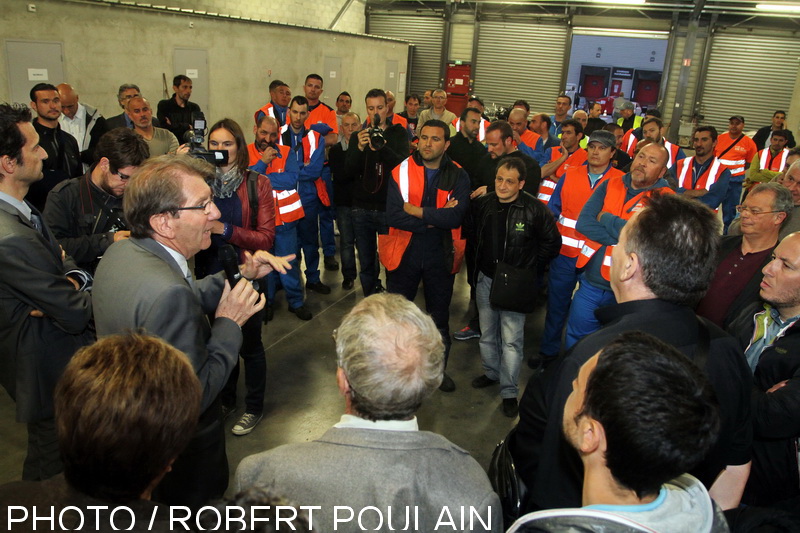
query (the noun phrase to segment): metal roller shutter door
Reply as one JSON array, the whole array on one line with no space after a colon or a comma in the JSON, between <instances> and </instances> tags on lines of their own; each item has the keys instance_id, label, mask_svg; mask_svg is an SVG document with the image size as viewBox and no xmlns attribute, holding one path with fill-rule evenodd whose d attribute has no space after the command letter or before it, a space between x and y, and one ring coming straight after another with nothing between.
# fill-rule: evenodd
<instances>
[{"instance_id":1,"label":"metal roller shutter door","mask_svg":"<svg viewBox=\"0 0 800 533\"><path fill-rule=\"evenodd\" d=\"M376 13L370 13L368 21L369 34L406 40L414 44L409 75L411 92L421 95L426 90L437 88L440 84L440 73L444 31L444 20L439 17L428 17L416 15L392 15Z\"/></svg>"},{"instance_id":2,"label":"metal roller shutter door","mask_svg":"<svg viewBox=\"0 0 800 533\"><path fill-rule=\"evenodd\" d=\"M714 126L720 131L726 131L729 117L734 114L744 115L746 121L746 131L770 124L773 112L777 109L788 109L795 82L800 48L800 39L796 38L746 34L727 32L719 32L713 35L707 74L703 87L700 112L705 117L703 122Z\"/></svg>"},{"instance_id":3,"label":"metal roller shutter door","mask_svg":"<svg viewBox=\"0 0 800 533\"><path fill-rule=\"evenodd\" d=\"M474 92L483 99L486 105L509 106L517 99L526 99L531 106L532 111L552 113L556 96L563 91L561 84L564 67L567 33L567 26L514 22L480 21L477 44L478 48L474 73Z\"/></svg>"}]
</instances>

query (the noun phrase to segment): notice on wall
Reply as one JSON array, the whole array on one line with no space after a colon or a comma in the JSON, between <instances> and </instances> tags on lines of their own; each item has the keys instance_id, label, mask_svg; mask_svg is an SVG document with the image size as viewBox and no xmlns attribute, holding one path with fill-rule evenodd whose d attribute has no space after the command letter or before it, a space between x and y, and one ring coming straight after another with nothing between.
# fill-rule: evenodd
<instances>
[{"instance_id":1,"label":"notice on wall","mask_svg":"<svg viewBox=\"0 0 800 533\"><path fill-rule=\"evenodd\" d=\"M195 80L199 77L199 73L198 69L186 69L186 73L185 75L193 80Z\"/></svg>"},{"instance_id":2,"label":"notice on wall","mask_svg":"<svg viewBox=\"0 0 800 533\"><path fill-rule=\"evenodd\" d=\"M38 69L31 68L27 69L28 75L28 81L49 81L48 70L46 69Z\"/></svg>"},{"instance_id":3,"label":"notice on wall","mask_svg":"<svg viewBox=\"0 0 800 533\"><path fill-rule=\"evenodd\" d=\"M329 74L329 79L333 79L337 77L337 72L335 71L330 71Z\"/></svg>"}]
</instances>

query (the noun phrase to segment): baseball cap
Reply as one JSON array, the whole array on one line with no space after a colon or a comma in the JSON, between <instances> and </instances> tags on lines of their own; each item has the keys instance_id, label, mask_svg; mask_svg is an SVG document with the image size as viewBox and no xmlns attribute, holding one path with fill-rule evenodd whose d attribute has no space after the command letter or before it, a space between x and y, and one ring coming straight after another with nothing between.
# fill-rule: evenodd
<instances>
[{"instance_id":1,"label":"baseball cap","mask_svg":"<svg viewBox=\"0 0 800 533\"><path fill-rule=\"evenodd\" d=\"M621 109L626 110L633 110L635 109L635 105L632 102L628 101L621 106Z\"/></svg>"},{"instance_id":2,"label":"baseball cap","mask_svg":"<svg viewBox=\"0 0 800 533\"><path fill-rule=\"evenodd\" d=\"M743 116L739 115L734 115L729 118L729 121L737 120L743 123L745 122L745 120Z\"/></svg>"},{"instance_id":3,"label":"baseball cap","mask_svg":"<svg viewBox=\"0 0 800 533\"><path fill-rule=\"evenodd\" d=\"M608 131L602 130L597 130L592 132L588 140L587 145L596 142L601 144L607 147L616 148L616 138L614 134Z\"/></svg>"}]
</instances>

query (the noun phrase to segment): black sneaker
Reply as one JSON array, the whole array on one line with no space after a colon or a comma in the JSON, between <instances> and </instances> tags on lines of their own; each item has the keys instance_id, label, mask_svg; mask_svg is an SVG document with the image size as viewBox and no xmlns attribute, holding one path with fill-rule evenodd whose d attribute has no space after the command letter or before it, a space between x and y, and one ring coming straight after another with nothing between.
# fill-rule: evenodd
<instances>
[{"instance_id":1,"label":"black sneaker","mask_svg":"<svg viewBox=\"0 0 800 533\"><path fill-rule=\"evenodd\" d=\"M306 289L320 294L326 295L331 293L331 288L320 281L315 283L306 283Z\"/></svg>"},{"instance_id":2,"label":"black sneaker","mask_svg":"<svg viewBox=\"0 0 800 533\"><path fill-rule=\"evenodd\" d=\"M296 308L289 307L288 310L302 320L307 321L312 319L312 314L306 307L302 305Z\"/></svg>"},{"instance_id":3,"label":"black sneaker","mask_svg":"<svg viewBox=\"0 0 800 533\"><path fill-rule=\"evenodd\" d=\"M454 381L450 377L445 371L443 378L443 380L439 388L440 391L449 393L454 391L456 387Z\"/></svg>"},{"instance_id":4,"label":"black sneaker","mask_svg":"<svg viewBox=\"0 0 800 533\"><path fill-rule=\"evenodd\" d=\"M453 338L458 341L464 341L472 339L479 339L481 336L481 332L470 327L470 326L466 326L458 331L454 332Z\"/></svg>"},{"instance_id":5,"label":"black sneaker","mask_svg":"<svg viewBox=\"0 0 800 533\"><path fill-rule=\"evenodd\" d=\"M497 384L498 382L497 380L493 380L489 378L484 374L474 378L471 384L473 388L485 388Z\"/></svg>"},{"instance_id":6,"label":"black sneaker","mask_svg":"<svg viewBox=\"0 0 800 533\"><path fill-rule=\"evenodd\" d=\"M354 287L354 280L350 279L344 279L342 283L342 288L345 290L352 290Z\"/></svg>"},{"instance_id":7,"label":"black sneaker","mask_svg":"<svg viewBox=\"0 0 800 533\"><path fill-rule=\"evenodd\" d=\"M334 256L324 256L324 266L326 270L333 271L339 271L339 264Z\"/></svg>"},{"instance_id":8,"label":"black sneaker","mask_svg":"<svg viewBox=\"0 0 800 533\"><path fill-rule=\"evenodd\" d=\"M513 418L517 416L519 411L517 399L515 398L504 398L502 401L502 409L503 413L506 417Z\"/></svg>"},{"instance_id":9,"label":"black sneaker","mask_svg":"<svg viewBox=\"0 0 800 533\"><path fill-rule=\"evenodd\" d=\"M378 294L381 293L386 292L386 290L382 284L380 280L378 280L374 290L374 294Z\"/></svg>"}]
</instances>

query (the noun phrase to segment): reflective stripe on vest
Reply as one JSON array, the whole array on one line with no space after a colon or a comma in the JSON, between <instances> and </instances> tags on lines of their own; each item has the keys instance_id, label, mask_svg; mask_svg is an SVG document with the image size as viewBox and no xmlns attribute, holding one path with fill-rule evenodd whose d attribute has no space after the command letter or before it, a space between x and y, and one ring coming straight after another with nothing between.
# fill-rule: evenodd
<instances>
[{"instance_id":1,"label":"reflective stripe on vest","mask_svg":"<svg viewBox=\"0 0 800 533\"><path fill-rule=\"evenodd\" d=\"M668 152L669 156L667 167L669 169L675 164L676 160L677 154L679 147L673 144L665 139L663 139L664 145Z\"/></svg>"},{"instance_id":2,"label":"reflective stripe on vest","mask_svg":"<svg viewBox=\"0 0 800 533\"><path fill-rule=\"evenodd\" d=\"M254 120L258 126L258 117L259 113L263 113L277 120L274 109L273 105L271 103L267 103L256 111L254 115Z\"/></svg>"},{"instance_id":3,"label":"reflective stripe on vest","mask_svg":"<svg viewBox=\"0 0 800 533\"><path fill-rule=\"evenodd\" d=\"M488 123L485 119L481 119L479 127L478 137L478 141L482 142L485 140L486 128ZM451 122L456 132L460 132L461 128L461 118L457 118Z\"/></svg>"},{"instance_id":4,"label":"reflective stripe on vest","mask_svg":"<svg viewBox=\"0 0 800 533\"><path fill-rule=\"evenodd\" d=\"M602 210L628 221L634 214L644 208L644 200L656 192L663 194L675 194L669 187L664 187L643 191L626 202L627 190L621 175L609 178ZM583 268L603 245L597 242L587 238L576 263L577 268ZM600 272L605 281L610 281L611 254L613 250L613 245L607 245L603 260L600 267Z\"/></svg>"},{"instance_id":5,"label":"reflective stripe on vest","mask_svg":"<svg viewBox=\"0 0 800 533\"><path fill-rule=\"evenodd\" d=\"M273 196L275 200L275 225L277 226L298 220L304 217L304 211L300 197L296 190L278 191L273 189Z\"/></svg>"},{"instance_id":6,"label":"reflective stripe on vest","mask_svg":"<svg viewBox=\"0 0 800 533\"><path fill-rule=\"evenodd\" d=\"M699 178L693 187L692 181L692 177L689 172L693 165L694 156L690 156L678 162L678 184L680 188L701 190L705 189L708 190L714 184L725 169L720 160L715 157L713 162Z\"/></svg>"},{"instance_id":7,"label":"reflective stripe on vest","mask_svg":"<svg viewBox=\"0 0 800 533\"><path fill-rule=\"evenodd\" d=\"M782 150L780 156L773 157L770 161L770 151L768 147L760 152L760 170L769 170L779 172L783 171L785 168L789 150L785 149Z\"/></svg>"},{"instance_id":8,"label":"reflective stripe on vest","mask_svg":"<svg viewBox=\"0 0 800 533\"><path fill-rule=\"evenodd\" d=\"M557 183L549 179L545 179L541 182L537 196L537 198L540 200L546 205L548 204L550 200L555 188Z\"/></svg>"},{"instance_id":9,"label":"reflective stripe on vest","mask_svg":"<svg viewBox=\"0 0 800 533\"><path fill-rule=\"evenodd\" d=\"M571 168L564 174L561 192L561 213L556 224L562 238L562 244L560 254L570 258L578 258L587 238L576 229L578 217L583 207L597 186L610 178L623 175L623 173L609 165L601 177L593 185L589 177L589 168L586 164Z\"/></svg>"}]
</instances>

